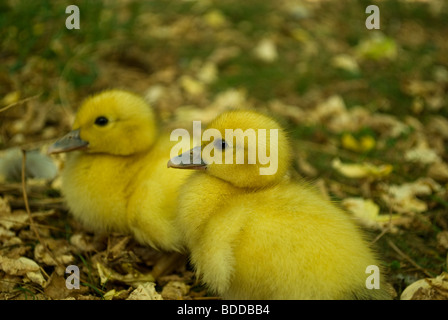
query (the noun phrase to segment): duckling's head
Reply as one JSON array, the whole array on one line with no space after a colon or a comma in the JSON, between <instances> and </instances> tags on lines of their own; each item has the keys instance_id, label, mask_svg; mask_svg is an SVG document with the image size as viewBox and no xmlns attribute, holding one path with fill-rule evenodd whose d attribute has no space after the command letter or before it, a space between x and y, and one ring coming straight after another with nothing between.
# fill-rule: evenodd
<instances>
[{"instance_id":1,"label":"duckling's head","mask_svg":"<svg viewBox=\"0 0 448 320\"><path fill-rule=\"evenodd\" d=\"M140 97L130 92L119 90L108 90L87 98L80 107L77 113L71 132L57 141L49 148L48 153L54 153L65 152L82 149L90 153L104 153L116 155L128 155L147 150L154 142L156 138L156 124L154 112L147 103Z\"/></svg>"},{"instance_id":2,"label":"duckling's head","mask_svg":"<svg viewBox=\"0 0 448 320\"><path fill-rule=\"evenodd\" d=\"M245 188L258 188L270 185L281 179L286 173L290 165L291 155L288 137L278 122L268 116L252 111L237 110L223 113L210 123L207 129L203 132L202 140L207 140L200 146L189 151L189 162L185 163L180 160L188 158L184 154L170 160L167 166L175 168L198 169L205 169L205 173L226 181L238 187ZM200 151L200 161L197 157Z\"/></svg>"}]
</instances>

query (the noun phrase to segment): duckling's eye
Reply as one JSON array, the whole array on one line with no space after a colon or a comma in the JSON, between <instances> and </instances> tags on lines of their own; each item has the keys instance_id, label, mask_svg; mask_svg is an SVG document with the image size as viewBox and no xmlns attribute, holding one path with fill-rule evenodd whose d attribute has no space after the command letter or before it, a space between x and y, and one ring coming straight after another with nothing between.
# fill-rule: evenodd
<instances>
[{"instance_id":1,"label":"duckling's eye","mask_svg":"<svg viewBox=\"0 0 448 320\"><path fill-rule=\"evenodd\" d=\"M95 124L99 126L105 126L109 121L106 117L102 116L100 116L95 119Z\"/></svg>"},{"instance_id":2,"label":"duckling's eye","mask_svg":"<svg viewBox=\"0 0 448 320\"><path fill-rule=\"evenodd\" d=\"M228 145L226 141L221 139L217 139L215 142L215 146L219 149L221 150L225 150L226 147L228 147Z\"/></svg>"}]
</instances>

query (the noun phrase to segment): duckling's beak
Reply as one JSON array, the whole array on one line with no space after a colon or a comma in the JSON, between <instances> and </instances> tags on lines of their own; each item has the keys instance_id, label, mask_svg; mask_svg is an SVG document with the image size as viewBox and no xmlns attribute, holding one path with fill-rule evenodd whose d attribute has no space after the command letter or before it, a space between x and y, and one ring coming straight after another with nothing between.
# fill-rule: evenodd
<instances>
[{"instance_id":1,"label":"duckling's beak","mask_svg":"<svg viewBox=\"0 0 448 320\"><path fill-rule=\"evenodd\" d=\"M89 143L85 141L80 138L80 130L78 129L70 132L55 142L51 145L49 147L47 151L48 154L53 154L73 151L87 148Z\"/></svg>"},{"instance_id":2,"label":"duckling's beak","mask_svg":"<svg viewBox=\"0 0 448 320\"><path fill-rule=\"evenodd\" d=\"M174 157L168 161L167 166L169 168L189 169L200 170L205 170L207 164L202 160L201 155L201 146L197 146L190 150L181 154L181 155Z\"/></svg>"}]
</instances>

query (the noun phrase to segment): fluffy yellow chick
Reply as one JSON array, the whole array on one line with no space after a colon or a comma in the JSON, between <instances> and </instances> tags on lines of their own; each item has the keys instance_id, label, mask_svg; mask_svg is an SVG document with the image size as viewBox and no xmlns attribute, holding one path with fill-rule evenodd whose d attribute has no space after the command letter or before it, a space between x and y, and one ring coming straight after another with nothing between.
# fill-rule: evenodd
<instances>
[{"instance_id":1,"label":"fluffy yellow chick","mask_svg":"<svg viewBox=\"0 0 448 320\"><path fill-rule=\"evenodd\" d=\"M183 180L165 167L173 144L167 134L159 134L153 109L141 98L130 92L118 90L109 90L87 98L77 112L72 131L49 147L48 153L69 152L62 174L62 191L70 210L76 218L93 231L130 233L140 242L165 251L178 250L180 235L173 227L178 189Z\"/></svg>"},{"instance_id":2,"label":"fluffy yellow chick","mask_svg":"<svg viewBox=\"0 0 448 320\"><path fill-rule=\"evenodd\" d=\"M177 168L189 168L199 170L189 177L181 189L177 222L191 255L190 259L198 274L211 291L227 299L389 299L382 281L379 289L366 289L366 281L370 274L365 272L367 267L372 265L381 266L352 218L334 204L326 200L309 185L302 181L294 181L288 176L291 160L290 144L286 135L277 122L264 115L247 111L231 111L221 115L209 124L209 128L217 129L223 138L215 137L212 143L215 148L212 152L205 152L206 145L202 144L202 158L194 164L180 163L179 156L170 160L167 166ZM278 155L278 165L275 173L260 175L260 168L267 168L270 164L257 158L257 162L249 164L250 154L257 150L248 148L250 138L225 140L225 129L240 129L244 132L251 129L258 133L266 128L267 139L258 138L257 146L271 150L270 155ZM245 164L237 164L235 155L243 150L245 155ZM225 154L233 158L233 164L225 164ZM189 154L193 163L194 149ZM222 164L217 163L218 158L222 158Z\"/></svg>"}]
</instances>

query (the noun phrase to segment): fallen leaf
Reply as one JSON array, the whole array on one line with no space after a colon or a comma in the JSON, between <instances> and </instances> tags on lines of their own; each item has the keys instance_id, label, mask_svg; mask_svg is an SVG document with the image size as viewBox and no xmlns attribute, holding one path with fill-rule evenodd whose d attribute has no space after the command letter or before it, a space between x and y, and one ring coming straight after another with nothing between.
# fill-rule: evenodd
<instances>
[{"instance_id":1,"label":"fallen leaf","mask_svg":"<svg viewBox=\"0 0 448 320\"><path fill-rule=\"evenodd\" d=\"M333 67L347 71L353 73L359 73L359 66L355 58L354 57L347 54L339 54L332 58L331 63Z\"/></svg>"},{"instance_id":2,"label":"fallen leaf","mask_svg":"<svg viewBox=\"0 0 448 320\"><path fill-rule=\"evenodd\" d=\"M45 287L44 291L46 295L53 299L66 299L70 297L74 297L78 296L82 294L86 294L90 289L86 286L82 286L78 289L68 289L66 284L66 280L63 275L59 275L55 272L53 272L49 279L47 284Z\"/></svg>"},{"instance_id":3,"label":"fallen leaf","mask_svg":"<svg viewBox=\"0 0 448 320\"><path fill-rule=\"evenodd\" d=\"M355 48L357 56L362 59L382 60L384 59L393 60L396 58L398 50L397 45L394 39L386 36L379 32L374 32L371 37L367 39L363 39Z\"/></svg>"},{"instance_id":4,"label":"fallen leaf","mask_svg":"<svg viewBox=\"0 0 448 320\"><path fill-rule=\"evenodd\" d=\"M118 257L122 256L127 244L128 244L132 237L128 236L123 236L125 237L112 238L111 242L112 241L114 241L109 248L109 245L108 247L107 254L107 258L111 260L117 259Z\"/></svg>"},{"instance_id":5,"label":"fallen leaf","mask_svg":"<svg viewBox=\"0 0 448 320\"><path fill-rule=\"evenodd\" d=\"M29 217L28 213L22 210L18 210L6 215L0 215L0 224L8 230L18 230L28 225L27 220L28 222Z\"/></svg>"},{"instance_id":6,"label":"fallen leaf","mask_svg":"<svg viewBox=\"0 0 448 320\"><path fill-rule=\"evenodd\" d=\"M420 145L415 148L406 151L404 155L405 160L412 162L416 162L424 164L431 164L436 162L440 162L441 160L440 158L434 150L430 148L426 145Z\"/></svg>"},{"instance_id":7,"label":"fallen leaf","mask_svg":"<svg viewBox=\"0 0 448 320\"><path fill-rule=\"evenodd\" d=\"M402 293L400 299L403 300L448 300L448 273L445 272L435 278L427 278L419 280L413 283L406 288Z\"/></svg>"},{"instance_id":8,"label":"fallen leaf","mask_svg":"<svg viewBox=\"0 0 448 320\"><path fill-rule=\"evenodd\" d=\"M34 272L40 269L37 263L32 260L25 257L21 257L17 259L11 259L0 255L0 268L6 273L12 275L24 275L28 272Z\"/></svg>"},{"instance_id":9,"label":"fallen leaf","mask_svg":"<svg viewBox=\"0 0 448 320\"><path fill-rule=\"evenodd\" d=\"M0 292L3 293L11 293L17 290L17 284L21 283L22 282L21 277L7 274L3 274L0 283Z\"/></svg>"},{"instance_id":10,"label":"fallen leaf","mask_svg":"<svg viewBox=\"0 0 448 320\"><path fill-rule=\"evenodd\" d=\"M435 180L439 181L446 182L448 181L448 164L444 162L435 162L430 165L427 173L429 177L434 179Z\"/></svg>"},{"instance_id":11,"label":"fallen leaf","mask_svg":"<svg viewBox=\"0 0 448 320\"><path fill-rule=\"evenodd\" d=\"M437 234L437 241L440 246L446 249L448 249L448 231L442 231Z\"/></svg>"},{"instance_id":12,"label":"fallen leaf","mask_svg":"<svg viewBox=\"0 0 448 320\"><path fill-rule=\"evenodd\" d=\"M38 284L44 287L46 282L42 274L41 274L39 265L34 261L30 259L25 257L21 257L17 259L10 259L4 256L0 256L0 269L6 273L10 275L26 275L27 278L33 282Z\"/></svg>"},{"instance_id":13,"label":"fallen leaf","mask_svg":"<svg viewBox=\"0 0 448 320\"><path fill-rule=\"evenodd\" d=\"M305 113L300 107L293 105L288 105L283 103L282 101L276 99L271 101L270 100L269 106L270 110L271 110L276 114L278 114L292 120L294 123L299 124L303 123L306 118Z\"/></svg>"},{"instance_id":14,"label":"fallen leaf","mask_svg":"<svg viewBox=\"0 0 448 320\"><path fill-rule=\"evenodd\" d=\"M423 212L427 210L427 203L424 201L417 198L419 196L429 195L433 193L441 190L441 186L430 178L421 178L413 182L400 185L394 185L386 186L382 196L384 201L388 203L394 211L405 213L412 212Z\"/></svg>"},{"instance_id":15,"label":"fallen leaf","mask_svg":"<svg viewBox=\"0 0 448 320\"><path fill-rule=\"evenodd\" d=\"M203 84L190 76L186 75L184 75L179 79L181 87L185 90L187 94L194 96L202 95L205 89L205 88Z\"/></svg>"},{"instance_id":16,"label":"fallen leaf","mask_svg":"<svg viewBox=\"0 0 448 320\"><path fill-rule=\"evenodd\" d=\"M346 149L361 153L363 152L367 152L371 150L375 147L376 143L375 139L372 137L368 135L362 136L359 140L355 138L352 134L348 133L346 133L342 135L341 142L342 146Z\"/></svg>"},{"instance_id":17,"label":"fallen leaf","mask_svg":"<svg viewBox=\"0 0 448 320\"><path fill-rule=\"evenodd\" d=\"M214 82L218 77L218 68L217 68L215 63L211 62L206 62L199 70L197 76L197 78L201 81L206 84L210 84Z\"/></svg>"},{"instance_id":18,"label":"fallen leaf","mask_svg":"<svg viewBox=\"0 0 448 320\"><path fill-rule=\"evenodd\" d=\"M152 274L142 274L136 270L125 275L123 275L115 271L101 263L97 261L96 266L100 279L101 285L103 285L109 281L116 281L132 285L138 285L149 281L151 282L155 280Z\"/></svg>"},{"instance_id":19,"label":"fallen leaf","mask_svg":"<svg viewBox=\"0 0 448 320\"><path fill-rule=\"evenodd\" d=\"M0 226L0 238L7 238L5 239L11 238L15 236L15 232L11 231L7 229L2 226ZM4 243L3 244L4 246Z\"/></svg>"},{"instance_id":20,"label":"fallen leaf","mask_svg":"<svg viewBox=\"0 0 448 320\"><path fill-rule=\"evenodd\" d=\"M312 122L324 122L329 119L343 115L347 114L347 111L345 103L342 97L338 95L333 95L321 103L317 105L313 112L310 114L309 121Z\"/></svg>"},{"instance_id":21,"label":"fallen leaf","mask_svg":"<svg viewBox=\"0 0 448 320\"><path fill-rule=\"evenodd\" d=\"M91 237L89 237L84 233L75 233L77 234L73 234L70 238L70 243L76 247L76 249L80 250L82 252L92 252L98 249L92 241Z\"/></svg>"},{"instance_id":22,"label":"fallen leaf","mask_svg":"<svg viewBox=\"0 0 448 320\"><path fill-rule=\"evenodd\" d=\"M75 259L71 252L71 248L68 243L66 239L56 239L48 238L45 242L48 248L48 251L41 242L37 244L34 249L34 256L36 260L46 265L51 266L55 266L59 264L68 265L72 263ZM54 258L58 260L56 262ZM52 254L49 253L52 252Z\"/></svg>"},{"instance_id":23,"label":"fallen leaf","mask_svg":"<svg viewBox=\"0 0 448 320\"><path fill-rule=\"evenodd\" d=\"M129 295L129 291L127 290L121 290L117 292L115 289L112 289L104 294L103 296L104 300L123 299L128 297Z\"/></svg>"},{"instance_id":24,"label":"fallen leaf","mask_svg":"<svg viewBox=\"0 0 448 320\"><path fill-rule=\"evenodd\" d=\"M1 101L1 104L5 106L18 102L20 99L21 94L20 91L12 91L5 95L4 96Z\"/></svg>"},{"instance_id":25,"label":"fallen leaf","mask_svg":"<svg viewBox=\"0 0 448 320\"><path fill-rule=\"evenodd\" d=\"M381 178L389 175L393 171L393 166L389 164L377 166L369 163L355 164L345 164L341 162L339 158L335 158L332 162L332 167L340 173L345 176L351 178L364 178L368 177L373 178Z\"/></svg>"},{"instance_id":26,"label":"fallen leaf","mask_svg":"<svg viewBox=\"0 0 448 320\"><path fill-rule=\"evenodd\" d=\"M227 24L227 20L224 14L219 10L215 9L208 12L203 16L205 23L209 26L213 28L220 28L226 25Z\"/></svg>"},{"instance_id":27,"label":"fallen leaf","mask_svg":"<svg viewBox=\"0 0 448 320\"><path fill-rule=\"evenodd\" d=\"M262 61L270 63L271 62L275 61L278 57L277 49L275 44L273 40L266 38L260 41L256 46L254 50L254 53L257 58Z\"/></svg>"},{"instance_id":28,"label":"fallen leaf","mask_svg":"<svg viewBox=\"0 0 448 320\"><path fill-rule=\"evenodd\" d=\"M0 218L3 215L8 215L11 213L11 209L8 200L2 197L0 197Z\"/></svg>"},{"instance_id":29,"label":"fallen leaf","mask_svg":"<svg viewBox=\"0 0 448 320\"><path fill-rule=\"evenodd\" d=\"M163 298L163 299L174 300L181 300L184 296L188 294L190 287L183 282L177 281L169 281L163 288L161 294Z\"/></svg>"},{"instance_id":30,"label":"fallen leaf","mask_svg":"<svg viewBox=\"0 0 448 320\"><path fill-rule=\"evenodd\" d=\"M429 120L426 126L427 130L435 134L439 135L443 137L443 139L448 140L448 121L445 117L439 116L434 116L429 119Z\"/></svg>"},{"instance_id":31,"label":"fallen leaf","mask_svg":"<svg viewBox=\"0 0 448 320\"><path fill-rule=\"evenodd\" d=\"M134 291L133 290L129 296L126 300L163 300L162 296L155 290L155 283L151 282L146 282L142 284L140 284Z\"/></svg>"}]
</instances>

